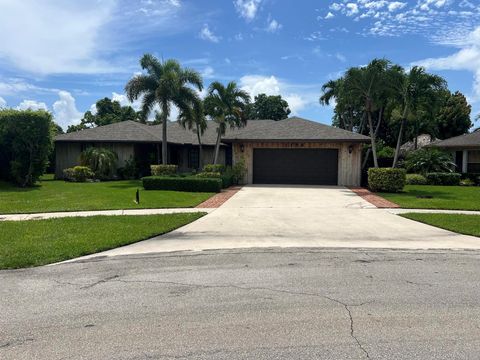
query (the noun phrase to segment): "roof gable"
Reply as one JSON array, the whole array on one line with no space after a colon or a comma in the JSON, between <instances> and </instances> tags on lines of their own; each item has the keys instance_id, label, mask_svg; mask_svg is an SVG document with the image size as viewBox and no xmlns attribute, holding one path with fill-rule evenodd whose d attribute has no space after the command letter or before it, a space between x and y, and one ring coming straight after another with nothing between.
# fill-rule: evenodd
<instances>
[{"instance_id":1,"label":"roof gable","mask_svg":"<svg viewBox=\"0 0 480 360\"><path fill-rule=\"evenodd\" d=\"M458 147L458 148L467 147L480 147L480 131L474 131L474 132L450 138L445 140L439 141L431 145L437 147L453 148Z\"/></svg>"}]
</instances>

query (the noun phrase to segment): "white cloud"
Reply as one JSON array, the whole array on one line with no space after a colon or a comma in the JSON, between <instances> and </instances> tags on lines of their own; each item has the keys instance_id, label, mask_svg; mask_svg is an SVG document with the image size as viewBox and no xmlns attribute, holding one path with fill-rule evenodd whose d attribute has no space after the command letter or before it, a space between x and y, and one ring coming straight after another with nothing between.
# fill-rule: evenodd
<instances>
[{"instance_id":1,"label":"white cloud","mask_svg":"<svg viewBox=\"0 0 480 360\"><path fill-rule=\"evenodd\" d=\"M328 12L326 16L325 15L325 19L330 19L334 17L335 16L332 12Z\"/></svg>"},{"instance_id":2,"label":"white cloud","mask_svg":"<svg viewBox=\"0 0 480 360\"><path fill-rule=\"evenodd\" d=\"M432 70L464 70L472 72L474 75L473 90L473 95L470 101L479 102L480 100L480 25L475 30L470 33L463 42L460 50L449 56L437 58L430 58L415 62L414 65L420 65Z\"/></svg>"},{"instance_id":3,"label":"white cloud","mask_svg":"<svg viewBox=\"0 0 480 360\"><path fill-rule=\"evenodd\" d=\"M235 8L240 15L242 17L249 21L253 20L256 16L259 7L261 3L261 0L235 0L234 3Z\"/></svg>"},{"instance_id":4,"label":"white cloud","mask_svg":"<svg viewBox=\"0 0 480 360\"><path fill-rule=\"evenodd\" d=\"M5 99L1 97L0 98L0 108L5 108L7 105L7 103Z\"/></svg>"},{"instance_id":5,"label":"white cloud","mask_svg":"<svg viewBox=\"0 0 480 360\"><path fill-rule=\"evenodd\" d=\"M53 105L53 113L55 121L63 128L67 128L68 126L79 122L83 115L82 113L78 111L76 107L76 103L74 98L69 92L65 91L58 91L59 100L55 101Z\"/></svg>"},{"instance_id":6,"label":"white cloud","mask_svg":"<svg viewBox=\"0 0 480 360\"><path fill-rule=\"evenodd\" d=\"M212 32L207 24L204 24L201 30L200 31L199 36L201 39L216 43L217 43L220 41L221 37L217 36Z\"/></svg>"},{"instance_id":7,"label":"white cloud","mask_svg":"<svg viewBox=\"0 0 480 360\"><path fill-rule=\"evenodd\" d=\"M347 3L346 5L347 11L346 9L346 14L347 16L351 16L355 15L359 12L358 5L355 3Z\"/></svg>"},{"instance_id":8,"label":"white cloud","mask_svg":"<svg viewBox=\"0 0 480 360\"><path fill-rule=\"evenodd\" d=\"M267 32L269 32L273 33L281 29L282 28L282 24L278 23L275 19L270 20L266 29Z\"/></svg>"},{"instance_id":9,"label":"white cloud","mask_svg":"<svg viewBox=\"0 0 480 360\"><path fill-rule=\"evenodd\" d=\"M395 1L390 3L389 2L388 9L391 13L392 12L396 11L400 9L401 9L407 5L408 4L401 2Z\"/></svg>"},{"instance_id":10,"label":"white cloud","mask_svg":"<svg viewBox=\"0 0 480 360\"><path fill-rule=\"evenodd\" d=\"M249 93L253 97L259 94L264 93L268 95L281 95L288 103L293 115L298 115L301 110L308 106L315 105L318 101L318 91L311 91L317 88L317 86L307 87L293 84L280 80L276 76L246 75L242 77L241 76L239 84L241 88Z\"/></svg>"},{"instance_id":11,"label":"white cloud","mask_svg":"<svg viewBox=\"0 0 480 360\"><path fill-rule=\"evenodd\" d=\"M202 77L207 78L213 78L215 74L214 68L210 66L206 66L201 72Z\"/></svg>"},{"instance_id":12,"label":"white cloud","mask_svg":"<svg viewBox=\"0 0 480 360\"><path fill-rule=\"evenodd\" d=\"M48 111L48 107L47 106L44 102L40 102L33 100L23 100L16 108L16 109L21 110L43 110Z\"/></svg>"},{"instance_id":13,"label":"white cloud","mask_svg":"<svg viewBox=\"0 0 480 360\"><path fill-rule=\"evenodd\" d=\"M338 11L342 9L344 5L339 3L334 3L330 5L329 8L334 11Z\"/></svg>"}]
</instances>

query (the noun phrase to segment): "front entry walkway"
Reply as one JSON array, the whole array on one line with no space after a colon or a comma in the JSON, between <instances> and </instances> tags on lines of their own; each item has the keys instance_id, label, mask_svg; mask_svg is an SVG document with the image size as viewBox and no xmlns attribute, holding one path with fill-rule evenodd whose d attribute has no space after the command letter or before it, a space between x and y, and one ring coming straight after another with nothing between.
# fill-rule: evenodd
<instances>
[{"instance_id":1,"label":"front entry walkway","mask_svg":"<svg viewBox=\"0 0 480 360\"><path fill-rule=\"evenodd\" d=\"M124 247L108 251L97 255L117 255L192 250L248 248L255 247L322 247L345 248L387 248L410 249L480 249L480 239L476 237L461 235L400 217L385 209L378 209L347 188L339 187L303 186L245 186L222 206L200 219L171 233Z\"/></svg>"}]
</instances>

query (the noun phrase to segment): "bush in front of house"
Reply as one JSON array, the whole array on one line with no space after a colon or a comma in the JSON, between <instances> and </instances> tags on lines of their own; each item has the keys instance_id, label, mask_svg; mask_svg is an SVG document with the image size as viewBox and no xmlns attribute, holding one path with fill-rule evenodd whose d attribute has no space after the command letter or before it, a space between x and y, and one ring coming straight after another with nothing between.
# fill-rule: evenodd
<instances>
[{"instance_id":1,"label":"bush in front of house","mask_svg":"<svg viewBox=\"0 0 480 360\"><path fill-rule=\"evenodd\" d=\"M461 174L455 173L448 173L435 172L431 173L427 173L426 176L427 180L430 185L436 185L453 186L458 185L460 184Z\"/></svg>"},{"instance_id":2,"label":"bush in front of house","mask_svg":"<svg viewBox=\"0 0 480 360\"><path fill-rule=\"evenodd\" d=\"M221 173L225 172L226 168L224 165L218 164L208 164L204 166L203 171L203 172L212 173Z\"/></svg>"},{"instance_id":3,"label":"bush in front of house","mask_svg":"<svg viewBox=\"0 0 480 360\"><path fill-rule=\"evenodd\" d=\"M372 191L377 192L398 192L404 189L406 179L406 173L405 169L391 168L370 168L368 171L368 181L369 187Z\"/></svg>"},{"instance_id":4,"label":"bush in front of house","mask_svg":"<svg viewBox=\"0 0 480 360\"><path fill-rule=\"evenodd\" d=\"M33 186L38 179L43 175L48 165L48 159L53 147L53 126L52 115L48 112L41 110L36 111L28 110L20 110L6 109L0 111L0 177L6 180L11 181L22 187Z\"/></svg>"},{"instance_id":5,"label":"bush in front of house","mask_svg":"<svg viewBox=\"0 0 480 360\"><path fill-rule=\"evenodd\" d=\"M462 176L462 179L467 179L473 182L475 185L480 186L480 173L464 173L460 176Z\"/></svg>"},{"instance_id":6,"label":"bush in front of house","mask_svg":"<svg viewBox=\"0 0 480 360\"><path fill-rule=\"evenodd\" d=\"M95 175L92 170L88 167L84 166L76 166L72 168L63 169L63 177L65 181L78 182L84 182L90 179L93 179Z\"/></svg>"},{"instance_id":7,"label":"bush in front of house","mask_svg":"<svg viewBox=\"0 0 480 360\"><path fill-rule=\"evenodd\" d=\"M90 147L81 153L80 160L80 165L85 166L91 169L95 175L95 178L102 180L108 180L114 178L116 171L116 165L118 158L117 154L113 151L109 149L105 148L97 147Z\"/></svg>"},{"instance_id":8,"label":"bush in front of house","mask_svg":"<svg viewBox=\"0 0 480 360\"><path fill-rule=\"evenodd\" d=\"M219 178L204 178L192 176L190 177L179 177L157 176L142 177L143 187L147 190L166 190L192 192L220 192L222 187L222 180Z\"/></svg>"},{"instance_id":9,"label":"bush in front of house","mask_svg":"<svg viewBox=\"0 0 480 360\"><path fill-rule=\"evenodd\" d=\"M196 173L195 177L204 178L221 178L222 176L222 174L218 172L201 172L197 174Z\"/></svg>"},{"instance_id":10,"label":"bush in front of house","mask_svg":"<svg viewBox=\"0 0 480 360\"><path fill-rule=\"evenodd\" d=\"M408 154L405 161L405 167L408 173L418 173L422 174L433 173L444 173L453 172L456 166L452 158L451 154L441 150L433 148L423 148L409 153Z\"/></svg>"},{"instance_id":11,"label":"bush in front of house","mask_svg":"<svg viewBox=\"0 0 480 360\"><path fill-rule=\"evenodd\" d=\"M427 185L428 183L426 177L420 174L406 174L406 184L409 185Z\"/></svg>"},{"instance_id":12,"label":"bush in front of house","mask_svg":"<svg viewBox=\"0 0 480 360\"><path fill-rule=\"evenodd\" d=\"M178 166L176 165L168 164L160 164L158 165L151 165L150 167L152 176L173 176L177 174Z\"/></svg>"},{"instance_id":13,"label":"bush in front of house","mask_svg":"<svg viewBox=\"0 0 480 360\"><path fill-rule=\"evenodd\" d=\"M238 184L244 181L244 178L247 172L247 168L246 166L244 157L242 157L233 165L232 170L232 183L234 184Z\"/></svg>"},{"instance_id":14,"label":"bush in front of house","mask_svg":"<svg viewBox=\"0 0 480 360\"><path fill-rule=\"evenodd\" d=\"M472 180L468 178L467 178L460 180L460 186L474 186L476 185L475 181Z\"/></svg>"}]
</instances>

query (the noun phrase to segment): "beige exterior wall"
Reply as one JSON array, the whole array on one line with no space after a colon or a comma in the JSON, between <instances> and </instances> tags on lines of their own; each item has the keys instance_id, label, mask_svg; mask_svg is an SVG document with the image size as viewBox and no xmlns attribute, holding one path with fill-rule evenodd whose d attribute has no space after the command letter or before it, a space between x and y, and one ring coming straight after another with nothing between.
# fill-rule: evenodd
<instances>
[{"instance_id":1,"label":"beige exterior wall","mask_svg":"<svg viewBox=\"0 0 480 360\"><path fill-rule=\"evenodd\" d=\"M277 142L273 143L269 142L247 142L242 144L238 143L233 143L233 162L234 164L243 157L245 161L247 169L247 173L244 181L247 185L253 183L253 148L294 148L302 149L311 148L338 149L338 186L360 186L361 180L361 170L362 144L348 143L326 143L304 142ZM352 152L349 153L349 146L352 146ZM243 144L243 152L240 150Z\"/></svg>"}]
</instances>

